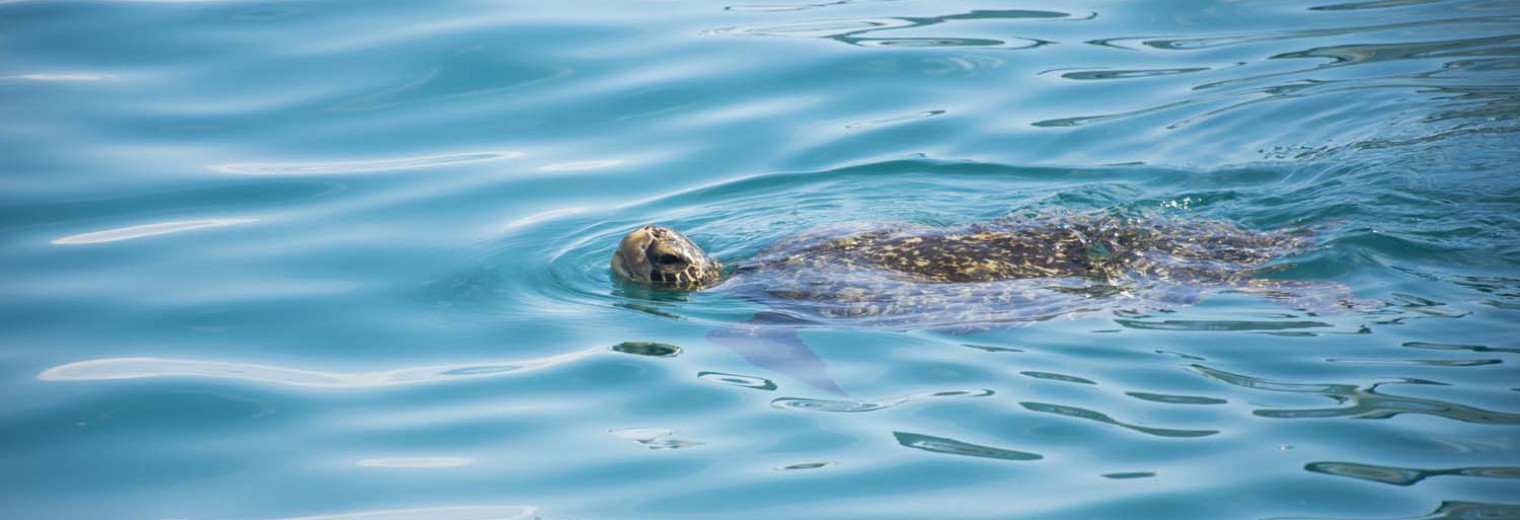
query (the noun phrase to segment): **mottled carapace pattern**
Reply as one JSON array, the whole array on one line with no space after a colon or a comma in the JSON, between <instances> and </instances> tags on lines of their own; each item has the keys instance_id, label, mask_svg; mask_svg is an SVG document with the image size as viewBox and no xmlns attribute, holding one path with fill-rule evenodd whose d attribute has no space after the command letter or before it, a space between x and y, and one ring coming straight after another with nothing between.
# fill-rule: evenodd
<instances>
[{"instance_id":1,"label":"mottled carapace pattern","mask_svg":"<svg viewBox=\"0 0 1520 520\"><path fill-rule=\"evenodd\" d=\"M1293 254L1311 243L1307 238L1291 234L1246 231L1225 223L1130 219L1110 216L1066 215L1055 217L1006 218L959 227L939 228L905 226L870 230L820 231L775 244L743 264L718 289L763 302L777 310L802 317L842 318L881 326L952 326L964 324L1023 323L1111 308L1118 302L1152 308L1194 303L1206 293L1226 289L1256 290L1267 284L1255 279L1272 260Z\"/></svg>"}]
</instances>

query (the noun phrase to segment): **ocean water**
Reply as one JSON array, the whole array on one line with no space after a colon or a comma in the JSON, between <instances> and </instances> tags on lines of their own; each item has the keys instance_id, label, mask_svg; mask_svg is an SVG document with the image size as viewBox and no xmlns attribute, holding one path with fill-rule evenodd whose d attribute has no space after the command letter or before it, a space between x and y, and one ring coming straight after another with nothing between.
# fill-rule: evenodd
<instances>
[{"instance_id":1,"label":"ocean water","mask_svg":"<svg viewBox=\"0 0 1520 520\"><path fill-rule=\"evenodd\" d=\"M1520 518L1520 2L1493 0L1127 0L1027 3L984 0L250 1L5 0L0 10L0 518L161 520L823 519L1355 519ZM974 332L870 328L838 323L804 328L797 336L841 391L828 393L792 371L757 365L710 335L766 308L720 292L652 296L618 289L606 266L619 235L647 222L677 227L728 262L817 226L879 222L953 225L1020 211L1118 212L1314 234L1314 246L1279 263L1270 277L1339 287L1361 304L1338 312L1234 292L1155 313L1120 309Z\"/></svg>"}]
</instances>

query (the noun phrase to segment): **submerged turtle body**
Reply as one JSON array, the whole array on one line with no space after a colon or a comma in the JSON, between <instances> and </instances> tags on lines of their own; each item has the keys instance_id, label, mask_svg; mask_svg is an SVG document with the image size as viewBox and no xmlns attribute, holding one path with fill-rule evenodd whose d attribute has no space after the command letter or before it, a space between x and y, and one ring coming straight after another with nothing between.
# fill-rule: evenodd
<instances>
[{"instance_id":1,"label":"submerged turtle body","mask_svg":"<svg viewBox=\"0 0 1520 520\"><path fill-rule=\"evenodd\" d=\"M1296 253L1309 244L1308 239L1290 234L1246 231L1225 223L1130 219L1105 215L1050 215L997 220L950 228L911 226L819 231L774 244L735 268L712 289L764 304L775 312L806 321L847 320L854 324L900 328L943 328L1024 323L1106 309L1170 307L1194 303L1207 293L1222 290L1259 290L1271 284L1256 279L1274 260ZM643 279L690 278L694 265L722 271L721 265L704 255L675 265L680 276L652 273ZM657 239L641 251L687 250L695 247L660 246ZM685 237L665 228L645 228L657 233ZM633 257L639 253L625 249L617 255Z\"/></svg>"},{"instance_id":2,"label":"submerged turtle body","mask_svg":"<svg viewBox=\"0 0 1520 520\"><path fill-rule=\"evenodd\" d=\"M778 242L732 268L726 268L677 231L649 226L631 232L611 260L613 272L624 281L666 291L714 290L761 304L765 309L746 322L723 325L709 334L708 339L731 348L756 366L785 374L831 394L846 394L829 375L826 364L797 335L802 327L816 323L961 332L1023 326L1039 321L1111 312L1132 317L1198 302L1213 291L1250 292L1321 310L1345 304L1351 295L1334 284L1264 280L1257 277L1277 265L1273 261L1299 253L1311 242L1301 235L1247 231L1222 222L1135 219L1089 214L1009 217L960 227L907 226L821 230Z\"/></svg>"}]
</instances>

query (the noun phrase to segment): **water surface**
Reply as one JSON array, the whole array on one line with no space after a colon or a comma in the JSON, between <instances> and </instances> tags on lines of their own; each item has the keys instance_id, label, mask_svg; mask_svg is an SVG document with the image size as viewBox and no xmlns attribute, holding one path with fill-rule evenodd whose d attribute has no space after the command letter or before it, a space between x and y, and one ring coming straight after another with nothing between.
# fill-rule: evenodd
<instances>
[{"instance_id":1,"label":"water surface","mask_svg":"<svg viewBox=\"0 0 1520 520\"><path fill-rule=\"evenodd\" d=\"M1492 0L1292 0L1017 3L970 0L439 2L19 0L0 7L0 518L462 520L621 518L1005 519L1010 518L1410 519L1520 517L1520 342L1520 147L1520 3ZM799 335L842 392L826 392L794 373L757 366L708 336L765 308L715 293L659 298L617 290L605 267L618 236L651 221L680 228L725 260L742 260L775 241L820 226L873 222L956 225L1013 211L1111 211L1313 233L1316 244L1271 277L1339 285L1369 305L1353 312L1318 312L1249 294L1223 294L1163 313L1109 312L973 333L820 326Z\"/></svg>"}]
</instances>

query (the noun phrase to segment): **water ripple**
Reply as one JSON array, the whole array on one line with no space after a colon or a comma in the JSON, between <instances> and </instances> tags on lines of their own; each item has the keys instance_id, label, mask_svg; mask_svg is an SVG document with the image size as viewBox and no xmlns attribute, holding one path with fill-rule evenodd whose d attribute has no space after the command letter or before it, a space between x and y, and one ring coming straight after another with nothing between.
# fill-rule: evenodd
<instances>
[{"instance_id":1,"label":"water ripple","mask_svg":"<svg viewBox=\"0 0 1520 520\"><path fill-rule=\"evenodd\" d=\"M727 6L723 9L728 11L747 12L777 12L798 11L851 4L870 1L886 2L899 0L836 0L831 2L808 4L742 4Z\"/></svg>"},{"instance_id":2,"label":"water ripple","mask_svg":"<svg viewBox=\"0 0 1520 520\"><path fill-rule=\"evenodd\" d=\"M47 369L36 377L43 381L94 381L170 377L202 377L229 380L239 380L307 387L333 387L352 388L403 385L491 377L545 368L572 362L597 353L602 349L592 349L544 358L509 362L428 366L384 371L353 373L319 371L255 364L218 361L183 360L152 358L110 358L71 363Z\"/></svg>"},{"instance_id":3,"label":"water ripple","mask_svg":"<svg viewBox=\"0 0 1520 520\"><path fill-rule=\"evenodd\" d=\"M523 156L522 152L500 151L496 152L480 152L353 161L273 162L230 163L210 166L213 170L225 173L248 175L290 176L349 174L430 168L519 158Z\"/></svg>"},{"instance_id":4,"label":"water ripple","mask_svg":"<svg viewBox=\"0 0 1520 520\"><path fill-rule=\"evenodd\" d=\"M252 218L223 218L221 219L207 219L172 221L97 231L67 236L53 240L51 244L64 245L82 245L104 243L136 239L208 228L243 224L259 221Z\"/></svg>"},{"instance_id":5,"label":"water ripple","mask_svg":"<svg viewBox=\"0 0 1520 520\"><path fill-rule=\"evenodd\" d=\"M947 438L898 431L893 433L901 446L937 453L983 458L1014 461L1030 461L1044 459L1042 455L1033 453L974 444Z\"/></svg>"},{"instance_id":6,"label":"water ripple","mask_svg":"<svg viewBox=\"0 0 1520 520\"><path fill-rule=\"evenodd\" d=\"M1022 406L1032 411L1047 413L1088 420L1111 425L1154 436L1173 438L1191 438L1211 436L1220 433L1216 430L1191 430L1147 427L1121 422L1103 413L1079 407L1059 405L1035 402L1020 402Z\"/></svg>"},{"instance_id":7,"label":"water ripple","mask_svg":"<svg viewBox=\"0 0 1520 520\"><path fill-rule=\"evenodd\" d=\"M653 428L620 428L607 431L616 437L633 441L651 450L683 449L703 445L703 442L683 439L673 438L680 430Z\"/></svg>"},{"instance_id":8,"label":"water ripple","mask_svg":"<svg viewBox=\"0 0 1520 520\"><path fill-rule=\"evenodd\" d=\"M1483 366L1499 364L1504 361L1497 359L1479 359L1457 360L1431 359L1365 359L1343 358L1328 358L1324 361L1335 363L1343 363L1363 365L1414 365L1444 367L1460 367Z\"/></svg>"},{"instance_id":9,"label":"water ripple","mask_svg":"<svg viewBox=\"0 0 1520 520\"><path fill-rule=\"evenodd\" d=\"M109 74L78 72L70 73L33 73L8 76L0 76L0 80L15 80L45 82L97 82L118 80L117 76Z\"/></svg>"},{"instance_id":10,"label":"water ripple","mask_svg":"<svg viewBox=\"0 0 1520 520\"><path fill-rule=\"evenodd\" d=\"M1520 505L1461 501L1449 501L1442 501L1435 510L1428 514L1416 517L1405 517L1391 520L1515 520L1520 519ZM1267 520L1354 520L1350 517L1275 517ZM1366 516L1358 516L1355 520L1364 520L1370 518Z\"/></svg>"},{"instance_id":11,"label":"water ripple","mask_svg":"<svg viewBox=\"0 0 1520 520\"><path fill-rule=\"evenodd\" d=\"M887 125L928 118L944 114L946 110L930 110L912 114L851 123L845 125L845 129L853 129L864 128Z\"/></svg>"},{"instance_id":12,"label":"water ripple","mask_svg":"<svg viewBox=\"0 0 1520 520\"><path fill-rule=\"evenodd\" d=\"M768 379L760 377L709 371L704 371L699 373L697 377L702 380L720 384L729 385L766 391L772 391L778 388L775 382Z\"/></svg>"},{"instance_id":13,"label":"water ripple","mask_svg":"<svg viewBox=\"0 0 1520 520\"><path fill-rule=\"evenodd\" d=\"M829 461L819 461L815 462L811 462L792 464L775 468L777 471L787 471L806 470L819 469L831 466L837 465L837 462Z\"/></svg>"},{"instance_id":14,"label":"water ripple","mask_svg":"<svg viewBox=\"0 0 1520 520\"><path fill-rule=\"evenodd\" d=\"M772 401L771 405L777 408L830 412L843 412L848 413L876 411L916 401L952 398L977 397L985 397L993 395L993 390L981 389L966 391L948 391L920 392L882 401L855 401L802 398L780 398Z\"/></svg>"},{"instance_id":15,"label":"water ripple","mask_svg":"<svg viewBox=\"0 0 1520 520\"><path fill-rule=\"evenodd\" d=\"M1128 319L1114 319L1115 322L1127 328L1146 330L1189 331L1286 331L1330 327L1334 326L1328 323L1313 321L1256 321L1234 320L1177 320L1147 321Z\"/></svg>"},{"instance_id":16,"label":"water ripple","mask_svg":"<svg viewBox=\"0 0 1520 520\"><path fill-rule=\"evenodd\" d=\"M1120 472L1103 474L1102 477L1110 479L1121 480L1145 478L1150 478L1156 476L1157 473L1145 471L1138 471L1136 472Z\"/></svg>"},{"instance_id":17,"label":"water ripple","mask_svg":"<svg viewBox=\"0 0 1520 520\"><path fill-rule=\"evenodd\" d=\"M1260 409L1253 411L1256 416L1278 418L1357 418L1384 419L1407 413L1436 416L1474 424L1506 425L1520 424L1520 415L1493 411L1432 399L1395 396L1379 393L1379 387L1390 382L1375 383L1365 388L1347 384L1325 383L1302 383L1270 380L1238 374L1195 364L1188 367L1193 371L1210 379L1249 389L1275 392L1317 394L1348 405L1340 408L1289 409ZM1444 385L1436 382L1412 379L1400 379L1390 383L1399 384Z\"/></svg>"},{"instance_id":18,"label":"water ripple","mask_svg":"<svg viewBox=\"0 0 1520 520\"><path fill-rule=\"evenodd\" d=\"M1282 31L1273 32L1269 31L1247 34L1193 38L1123 37L1092 40L1087 43L1103 46L1134 49L1120 44L1124 42L1137 42L1146 47L1165 50L1198 50L1268 41L1276 41L1349 35L1445 25L1468 26L1483 24L1508 24L1520 19L1512 16L1482 16L1435 19L1375 25Z\"/></svg>"},{"instance_id":19,"label":"water ripple","mask_svg":"<svg viewBox=\"0 0 1520 520\"><path fill-rule=\"evenodd\" d=\"M1221 399L1208 397L1164 394L1144 392L1132 392L1125 392L1129 396L1148 401L1172 404L1203 405L1215 405L1228 403L1226 399Z\"/></svg>"},{"instance_id":20,"label":"water ripple","mask_svg":"<svg viewBox=\"0 0 1520 520\"><path fill-rule=\"evenodd\" d=\"M610 348L614 351L629 354L651 357L669 358L679 356L682 352L682 348L678 346L664 343L643 341L632 341L619 343Z\"/></svg>"},{"instance_id":21,"label":"water ripple","mask_svg":"<svg viewBox=\"0 0 1520 520\"><path fill-rule=\"evenodd\" d=\"M542 171L575 171L599 169L604 169L622 165L626 161L615 159L607 159L603 160L591 160L551 164L542 166L538 169Z\"/></svg>"},{"instance_id":22,"label":"water ripple","mask_svg":"<svg viewBox=\"0 0 1520 520\"><path fill-rule=\"evenodd\" d=\"M1035 10L976 10L969 12L942 16L825 20L744 27L730 27L711 30L707 34L734 36L788 37L801 38L824 38L854 46L871 47L972 47L1000 46L1005 49L1030 49L1056 43L1051 41L1034 38L1004 36L999 38L954 37L891 37L865 36L882 32L922 28L956 21L977 20L1037 20L1069 18L1071 13Z\"/></svg>"},{"instance_id":23,"label":"water ripple","mask_svg":"<svg viewBox=\"0 0 1520 520\"><path fill-rule=\"evenodd\" d=\"M1075 80L1105 80L1142 78L1186 74L1214 70L1208 67L1185 67L1181 68L1131 69L1110 69L1082 70L1062 73L1060 77Z\"/></svg>"},{"instance_id":24,"label":"water ripple","mask_svg":"<svg viewBox=\"0 0 1520 520\"><path fill-rule=\"evenodd\" d=\"M474 459L467 457L385 457L364 459L357 461L358 466L388 468L405 468L412 469L445 468L468 466L474 463Z\"/></svg>"},{"instance_id":25,"label":"water ripple","mask_svg":"<svg viewBox=\"0 0 1520 520\"><path fill-rule=\"evenodd\" d=\"M1347 477L1401 486L1409 486L1431 477L1442 476L1461 476L1504 479L1520 479L1520 467L1472 467L1432 470L1392 467L1346 462L1335 462L1328 461L1305 464L1305 470L1312 472Z\"/></svg>"},{"instance_id":26,"label":"water ripple","mask_svg":"<svg viewBox=\"0 0 1520 520\"><path fill-rule=\"evenodd\" d=\"M1085 378L1049 372L1031 371L1023 371L1019 373L1032 378L1082 384L1096 385L1096 382Z\"/></svg>"},{"instance_id":27,"label":"water ripple","mask_svg":"<svg viewBox=\"0 0 1520 520\"><path fill-rule=\"evenodd\" d=\"M1461 350L1475 352L1495 352L1515 354L1520 354L1520 348L1506 347L1492 347L1481 345L1450 344L1444 343L1417 341L1403 343L1402 346L1409 348L1413 348L1435 350L1444 350L1448 351Z\"/></svg>"},{"instance_id":28,"label":"water ripple","mask_svg":"<svg viewBox=\"0 0 1520 520\"><path fill-rule=\"evenodd\" d=\"M457 520L532 520L538 518L535 507L511 506L457 506L414 509L400 509L286 518L273 520Z\"/></svg>"}]
</instances>

